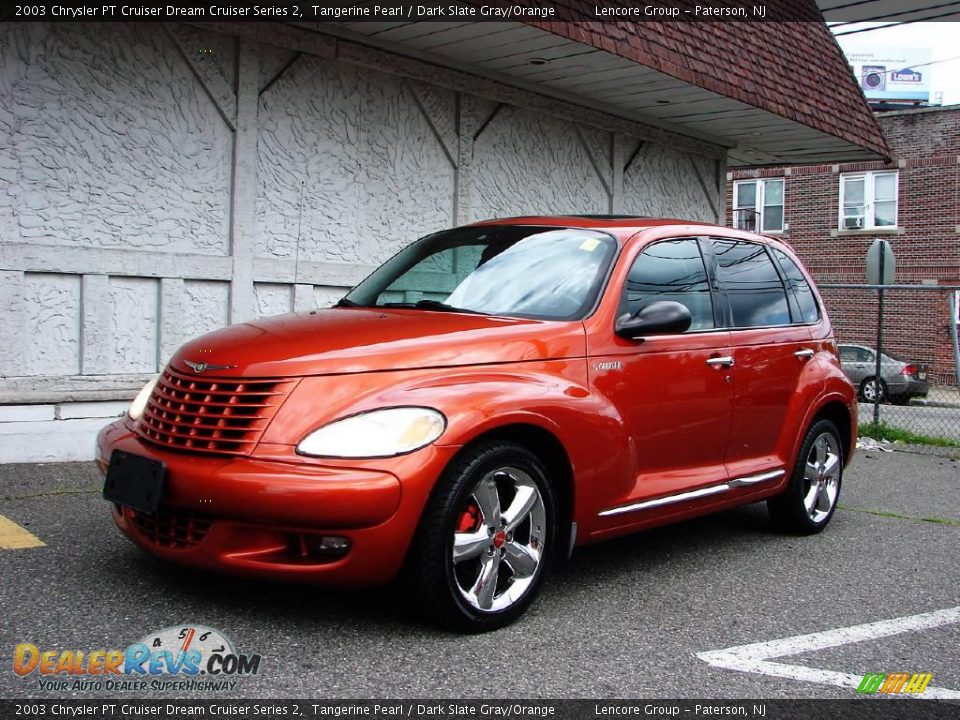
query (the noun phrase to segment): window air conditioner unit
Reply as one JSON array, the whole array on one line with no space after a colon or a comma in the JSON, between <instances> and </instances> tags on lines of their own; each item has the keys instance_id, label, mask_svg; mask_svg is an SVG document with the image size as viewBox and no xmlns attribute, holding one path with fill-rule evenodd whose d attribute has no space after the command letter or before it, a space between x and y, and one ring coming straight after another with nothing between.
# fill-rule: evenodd
<instances>
[{"instance_id":1,"label":"window air conditioner unit","mask_svg":"<svg viewBox=\"0 0 960 720\"><path fill-rule=\"evenodd\" d=\"M850 217L845 219L845 229L863 229L863 225L864 221L863 217Z\"/></svg>"}]
</instances>

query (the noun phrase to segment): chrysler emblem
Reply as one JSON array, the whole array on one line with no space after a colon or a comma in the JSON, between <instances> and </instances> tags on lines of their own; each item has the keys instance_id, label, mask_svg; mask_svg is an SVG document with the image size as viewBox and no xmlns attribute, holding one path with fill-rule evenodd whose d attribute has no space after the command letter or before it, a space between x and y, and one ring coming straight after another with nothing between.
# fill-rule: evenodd
<instances>
[{"instance_id":1,"label":"chrysler emblem","mask_svg":"<svg viewBox=\"0 0 960 720\"><path fill-rule=\"evenodd\" d=\"M216 365L203 362L192 362L188 360L184 360L184 364L197 373L202 373L208 370L225 370L235 368L237 365Z\"/></svg>"}]
</instances>

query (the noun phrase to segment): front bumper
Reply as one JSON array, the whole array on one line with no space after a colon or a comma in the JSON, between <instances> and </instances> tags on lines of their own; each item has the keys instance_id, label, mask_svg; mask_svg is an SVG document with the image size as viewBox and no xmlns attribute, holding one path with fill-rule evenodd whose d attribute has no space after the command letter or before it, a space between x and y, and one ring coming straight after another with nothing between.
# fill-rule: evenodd
<instances>
[{"instance_id":1,"label":"front bumper","mask_svg":"<svg viewBox=\"0 0 960 720\"><path fill-rule=\"evenodd\" d=\"M143 441L120 420L102 429L97 440L97 463L105 473L112 451L119 449L164 462L167 469L167 483L161 510L152 517L113 504L112 515L117 527L140 547L154 555L192 567L244 576L305 581L347 587L361 587L389 582L400 569L430 490L456 448L432 446L407 456L376 461L350 462L349 466L333 467L293 455L268 457L247 456L225 457L195 455L161 448ZM334 557L310 552L311 541L322 536L347 538L351 546L344 556Z\"/></svg>"}]
</instances>

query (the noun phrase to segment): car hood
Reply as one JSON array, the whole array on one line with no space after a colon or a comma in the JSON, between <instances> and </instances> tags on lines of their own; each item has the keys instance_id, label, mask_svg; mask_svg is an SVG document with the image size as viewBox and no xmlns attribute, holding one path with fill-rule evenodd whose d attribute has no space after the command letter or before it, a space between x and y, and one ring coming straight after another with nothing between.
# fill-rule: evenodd
<instances>
[{"instance_id":1,"label":"car hood","mask_svg":"<svg viewBox=\"0 0 960 720\"><path fill-rule=\"evenodd\" d=\"M585 356L585 338L582 323L509 318L411 309L336 308L305 313L285 315L237 324L199 337L180 348L170 361L171 368L190 375L198 372L221 377L284 377L487 364Z\"/></svg>"}]
</instances>

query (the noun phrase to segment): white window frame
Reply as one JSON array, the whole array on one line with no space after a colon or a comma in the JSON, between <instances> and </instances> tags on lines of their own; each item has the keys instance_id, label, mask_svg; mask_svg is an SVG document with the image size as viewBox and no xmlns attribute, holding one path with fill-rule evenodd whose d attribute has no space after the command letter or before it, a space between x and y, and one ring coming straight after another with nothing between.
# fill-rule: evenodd
<instances>
[{"instance_id":1,"label":"white window frame","mask_svg":"<svg viewBox=\"0 0 960 720\"><path fill-rule=\"evenodd\" d=\"M733 225L737 227L739 219L738 211L749 209L757 213L757 226L754 232L775 235L783 233L786 227L785 215L786 199L786 192L785 177L777 178L762 178L738 180L734 182L733 197ZM778 229L764 229L766 184L770 182L778 182L782 184L781 223ZM756 206L752 208L741 207L739 199L740 187L747 184L756 184Z\"/></svg>"},{"instance_id":2,"label":"white window frame","mask_svg":"<svg viewBox=\"0 0 960 720\"><path fill-rule=\"evenodd\" d=\"M841 231L855 232L859 230L882 231L891 231L899 229L899 173L896 169L845 173L841 173L839 184L838 223L837 227ZM890 225L877 225L875 209L876 199L876 177L893 175L894 181L894 223ZM845 188L847 182L861 180L864 184L863 219L862 228L845 227Z\"/></svg>"}]
</instances>

